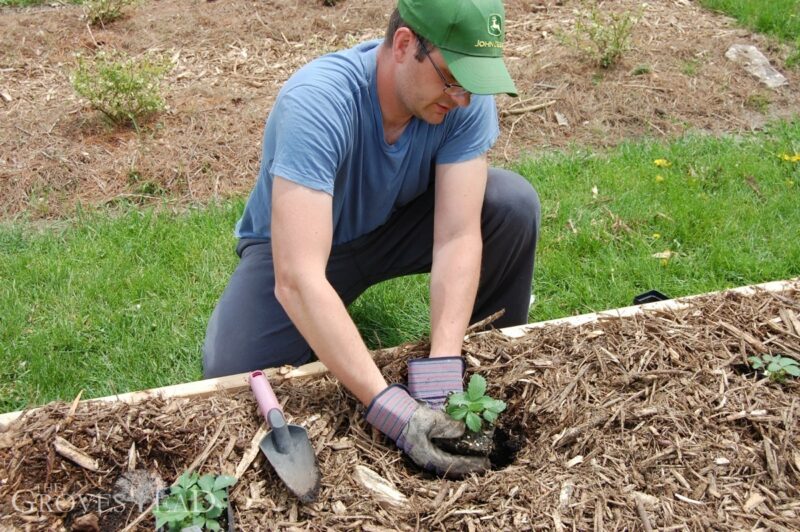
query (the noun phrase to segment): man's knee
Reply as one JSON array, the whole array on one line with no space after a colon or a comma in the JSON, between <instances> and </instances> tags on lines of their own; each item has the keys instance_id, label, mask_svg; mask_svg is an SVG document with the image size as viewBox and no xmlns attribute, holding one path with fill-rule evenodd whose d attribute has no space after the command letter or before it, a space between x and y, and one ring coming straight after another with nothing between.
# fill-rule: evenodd
<instances>
[{"instance_id":1,"label":"man's knee","mask_svg":"<svg viewBox=\"0 0 800 532\"><path fill-rule=\"evenodd\" d=\"M512 225L518 228L530 228L533 232L534 237L538 233L541 209L538 193L528 181L518 174L504 169L490 168L483 208L485 217L497 216L502 220L504 225Z\"/></svg>"},{"instance_id":2,"label":"man's knee","mask_svg":"<svg viewBox=\"0 0 800 532\"><path fill-rule=\"evenodd\" d=\"M230 366L230 357L225 353L231 346L225 343L224 332L220 330L220 317L218 308L215 308L209 320L207 328L205 340L203 344L202 353L203 378L214 378L235 373Z\"/></svg>"},{"instance_id":3,"label":"man's knee","mask_svg":"<svg viewBox=\"0 0 800 532\"><path fill-rule=\"evenodd\" d=\"M261 334L261 331L249 331L230 325L218 330L219 320L215 312L210 320L203 348L203 378L212 378L287 365L297 366L310 362L314 354L301 336L292 328L271 337Z\"/></svg>"}]
</instances>

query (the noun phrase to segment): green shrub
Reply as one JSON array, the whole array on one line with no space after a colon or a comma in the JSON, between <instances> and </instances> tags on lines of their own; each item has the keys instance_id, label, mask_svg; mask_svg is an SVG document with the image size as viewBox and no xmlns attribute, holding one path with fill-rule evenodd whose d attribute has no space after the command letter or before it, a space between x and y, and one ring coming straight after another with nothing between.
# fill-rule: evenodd
<instances>
[{"instance_id":1,"label":"green shrub","mask_svg":"<svg viewBox=\"0 0 800 532\"><path fill-rule=\"evenodd\" d=\"M615 65L620 59L624 52L630 49L632 33L638 20L637 16L628 11L615 13L606 11L599 6L596 0L582 3L583 7L577 12L573 32L559 35L562 42L581 53L591 61L603 68L609 68Z\"/></svg>"},{"instance_id":2,"label":"green shrub","mask_svg":"<svg viewBox=\"0 0 800 532\"><path fill-rule=\"evenodd\" d=\"M122 17L125 8L136 4L138 0L86 0L84 4L87 20L93 25L109 23Z\"/></svg>"},{"instance_id":3,"label":"green shrub","mask_svg":"<svg viewBox=\"0 0 800 532\"><path fill-rule=\"evenodd\" d=\"M92 107L102 113L114 124L132 123L138 130L137 120L164 109L164 102L160 92L160 84L163 77L171 68L170 62L164 58L147 55L140 58L130 58L117 53L98 52L90 61L78 55L78 66L70 75L74 90L89 101Z\"/></svg>"}]
</instances>

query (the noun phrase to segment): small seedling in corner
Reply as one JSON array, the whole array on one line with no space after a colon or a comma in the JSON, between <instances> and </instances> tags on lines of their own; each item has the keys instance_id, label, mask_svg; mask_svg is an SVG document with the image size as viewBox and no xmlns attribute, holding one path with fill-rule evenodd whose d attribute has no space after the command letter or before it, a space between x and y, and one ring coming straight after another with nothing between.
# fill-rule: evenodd
<instances>
[{"instance_id":1,"label":"small seedling in corner","mask_svg":"<svg viewBox=\"0 0 800 532\"><path fill-rule=\"evenodd\" d=\"M201 476L196 473L184 472L169 490L169 495L160 501L153 511L156 521L156 528L160 529L164 526L166 531L171 532L179 531L186 527L197 526L204 530L215 531L221 530L219 519L227 509L228 503L226 488L236 483L236 478L231 476L207 474Z\"/></svg>"},{"instance_id":2,"label":"small seedling in corner","mask_svg":"<svg viewBox=\"0 0 800 532\"><path fill-rule=\"evenodd\" d=\"M136 4L139 0L87 0L85 3L86 16L90 24L95 25L103 25L123 17L123 11L128 7Z\"/></svg>"},{"instance_id":3,"label":"small seedling in corner","mask_svg":"<svg viewBox=\"0 0 800 532\"><path fill-rule=\"evenodd\" d=\"M506 403L500 400L494 399L486 395L486 381L481 375L473 374L465 392L457 392L450 395L447 402L446 411L454 420L463 420L469 429L473 432L480 432L484 420L491 424L495 422L499 414L506 409Z\"/></svg>"},{"instance_id":4,"label":"small seedling in corner","mask_svg":"<svg viewBox=\"0 0 800 532\"><path fill-rule=\"evenodd\" d=\"M618 62L623 54L631 48L631 41L633 30L638 20L637 16L630 12L609 12L605 6L601 6L596 0L584 2L584 8L577 13L576 18L572 32L559 35L560 40L566 45L576 50L602 68L610 68Z\"/></svg>"},{"instance_id":5,"label":"small seedling in corner","mask_svg":"<svg viewBox=\"0 0 800 532\"><path fill-rule=\"evenodd\" d=\"M164 109L164 102L160 93L160 81L171 68L171 63L165 58L148 55L137 58L130 58L117 53L98 52L90 61L78 55L78 68L72 72L70 77L74 90L89 101L92 107L102 113L114 124L132 123L138 131L137 120Z\"/></svg>"},{"instance_id":6,"label":"small seedling in corner","mask_svg":"<svg viewBox=\"0 0 800 532\"><path fill-rule=\"evenodd\" d=\"M797 360L779 355L773 355L765 354L761 356L751 356L747 358L753 369L763 371L766 376L772 381L780 383L785 381L787 377L800 377L800 365Z\"/></svg>"}]
</instances>

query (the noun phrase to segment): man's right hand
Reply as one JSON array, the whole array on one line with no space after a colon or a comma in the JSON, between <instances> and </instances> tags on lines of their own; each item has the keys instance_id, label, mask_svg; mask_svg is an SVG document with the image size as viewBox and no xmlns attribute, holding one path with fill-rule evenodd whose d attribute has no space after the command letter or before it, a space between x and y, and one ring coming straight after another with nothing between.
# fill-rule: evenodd
<instances>
[{"instance_id":1,"label":"man's right hand","mask_svg":"<svg viewBox=\"0 0 800 532\"><path fill-rule=\"evenodd\" d=\"M449 478L461 478L472 473L482 473L489 469L490 463L487 458L469 457L447 453L433 444L432 438L460 438L464 433L466 428L463 422L455 421L442 411L433 410L413 399L402 385L394 385L387 388L374 398L367 412L366 420L390 438L418 465Z\"/></svg>"}]
</instances>

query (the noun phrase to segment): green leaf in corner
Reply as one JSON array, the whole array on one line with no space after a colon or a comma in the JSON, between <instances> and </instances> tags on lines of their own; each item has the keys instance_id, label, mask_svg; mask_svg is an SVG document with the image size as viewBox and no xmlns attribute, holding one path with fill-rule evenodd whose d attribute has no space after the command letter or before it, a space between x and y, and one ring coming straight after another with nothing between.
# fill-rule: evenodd
<instances>
[{"instance_id":1,"label":"green leaf in corner","mask_svg":"<svg viewBox=\"0 0 800 532\"><path fill-rule=\"evenodd\" d=\"M220 475L215 480L213 489L218 490L226 488L235 484L236 482L236 477L228 475Z\"/></svg>"},{"instance_id":2,"label":"green leaf in corner","mask_svg":"<svg viewBox=\"0 0 800 532\"><path fill-rule=\"evenodd\" d=\"M467 396L470 401L477 401L484 396L486 389L486 382L485 378L477 374L473 374L468 384Z\"/></svg>"},{"instance_id":3,"label":"green leaf in corner","mask_svg":"<svg viewBox=\"0 0 800 532\"><path fill-rule=\"evenodd\" d=\"M197 483L203 491L209 492L213 491L214 486L215 482L214 479L214 475L210 474L205 474L198 479Z\"/></svg>"}]
</instances>

